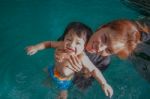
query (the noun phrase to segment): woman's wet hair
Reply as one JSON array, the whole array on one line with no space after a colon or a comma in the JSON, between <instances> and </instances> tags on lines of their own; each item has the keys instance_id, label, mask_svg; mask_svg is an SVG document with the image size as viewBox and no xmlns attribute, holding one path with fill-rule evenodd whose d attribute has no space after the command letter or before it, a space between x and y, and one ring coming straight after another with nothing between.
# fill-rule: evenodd
<instances>
[{"instance_id":1,"label":"woman's wet hair","mask_svg":"<svg viewBox=\"0 0 150 99\"><path fill-rule=\"evenodd\" d=\"M62 35L58 40L61 41L63 41L66 35L71 31L74 31L72 32L76 33L77 36L83 38L85 40L86 44L90 38L92 34L92 29L86 25L80 22L71 22L71 23L67 25L66 29L65 29L63 34Z\"/></svg>"},{"instance_id":2,"label":"woman's wet hair","mask_svg":"<svg viewBox=\"0 0 150 99\"><path fill-rule=\"evenodd\" d=\"M103 33L99 32L101 33L100 37L102 38L100 39L104 39L105 38L106 40L101 40L104 41L108 41L105 43L108 47L113 53L111 54L116 54L121 58L127 58L130 54L135 48L137 44L138 43L140 38L140 34L136 26L134 21L130 20L122 19L118 20L115 20L108 23L103 26L97 30L98 33L102 28L106 28L110 31L108 32ZM122 46L116 46L119 45L122 44ZM109 32L112 31L111 33Z\"/></svg>"}]
</instances>

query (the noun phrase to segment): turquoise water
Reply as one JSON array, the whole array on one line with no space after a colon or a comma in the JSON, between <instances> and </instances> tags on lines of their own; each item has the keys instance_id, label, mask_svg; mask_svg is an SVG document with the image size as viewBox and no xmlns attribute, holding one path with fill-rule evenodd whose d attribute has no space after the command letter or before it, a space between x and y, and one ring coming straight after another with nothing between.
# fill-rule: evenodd
<instances>
[{"instance_id":1,"label":"turquoise water","mask_svg":"<svg viewBox=\"0 0 150 99\"><path fill-rule=\"evenodd\" d=\"M38 43L42 41L49 40L55 40L63 33L64 29L69 22L74 21L79 21L83 22L88 25L94 30L104 23L116 19L121 18L125 18L136 19L139 15L138 13L131 10L126 7L118 0L0 0L0 13L1 11L0 20L0 34L1 32L0 41L1 46L0 51L0 99L54 99L56 96L56 91L51 89L43 84L43 81L46 77L42 69L48 65L53 63L53 50L45 50L40 52L33 56L27 56L25 50L24 50L26 46ZM150 86L135 70L131 63L125 60L120 60L116 57L112 57L111 65L103 74L114 89L114 95L111 99L150 99ZM86 92L82 92L74 87L70 90L69 95L69 99L109 99L105 96L97 82L94 82L93 86L89 88Z\"/></svg>"}]
</instances>

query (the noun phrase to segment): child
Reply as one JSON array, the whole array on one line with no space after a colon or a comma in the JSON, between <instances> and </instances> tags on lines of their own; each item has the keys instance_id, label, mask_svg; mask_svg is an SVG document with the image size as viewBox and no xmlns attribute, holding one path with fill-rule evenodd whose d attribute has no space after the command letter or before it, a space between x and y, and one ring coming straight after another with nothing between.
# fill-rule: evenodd
<instances>
[{"instance_id":1,"label":"child","mask_svg":"<svg viewBox=\"0 0 150 99\"><path fill-rule=\"evenodd\" d=\"M73 76L74 76L75 71L73 68L73 64L75 64L75 62L81 63L82 68L77 68L80 70L86 70L90 72L93 77L97 80L102 87L103 90L107 96L111 97L113 93L113 91L110 85L108 84L107 83L105 79L101 73L92 63L89 59L84 52L84 48L86 45L88 41L88 40L92 34L91 29L85 25L81 23L77 22L73 22L69 24L64 32L63 37L63 41L54 42L52 41L44 42L33 46L29 46L27 49L28 55L32 55L36 53L38 51L47 48L56 48L55 55L56 55L55 57L56 61L53 67L48 68L49 74L52 80L56 81L54 82L59 86L56 86L60 89L60 93L59 97L62 99L67 99L67 90L71 85ZM75 66L74 68L76 68Z\"/></svg>"}]
</instances>

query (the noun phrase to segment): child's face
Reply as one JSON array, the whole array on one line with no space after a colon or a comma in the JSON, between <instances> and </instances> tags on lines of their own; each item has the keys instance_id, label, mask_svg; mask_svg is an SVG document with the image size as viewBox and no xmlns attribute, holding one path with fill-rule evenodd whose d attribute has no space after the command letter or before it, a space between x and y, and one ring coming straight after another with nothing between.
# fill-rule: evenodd
<instances>
[{"instance_id":1,"label":"child's face","mask_svg":"<svg viewBox=\"0 0 150 99\"><path fill-rule=\"evenodd\" d=\"M84 50L84 47L85 43L84 39L77 36L76 33L72 32L74 31L69 31L69 33L65 36L64 41L64 48L67 53L71 55L77 55L81 54Z\"/></svg>"}]
</instances>

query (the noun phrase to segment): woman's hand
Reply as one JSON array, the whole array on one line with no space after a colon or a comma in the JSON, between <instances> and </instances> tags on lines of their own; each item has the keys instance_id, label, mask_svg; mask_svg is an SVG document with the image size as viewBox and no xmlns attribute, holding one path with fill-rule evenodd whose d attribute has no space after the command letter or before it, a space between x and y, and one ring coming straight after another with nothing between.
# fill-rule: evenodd
<instances>
[{"instance_id":1,"label":"woman's hand","mask_svg":"<svg viewBox=\"0 0 150 99\"><path fill-rule=\"evenodd\" d=\"M69 68L76 72L77 72L81 71L82 67L82 63L80 59L79 61L79 58L76 56L71 55L68 59L67 59L70 64L71 65L67 66Z\"/></svg>"},{"instance_id":2,"label":"woman's hand","mask_svg":"<svg viewBox=\"0 0 150 99\"><path fill-rule=\"evenodd\" d=\"M110 97L111 98L113 94L113 90L111 86L108 84L106 83L102 85L102 88L105 93L105 95Z\"/></svg>"},{"instance_id":3,"label":"woman's hand","mask_svg":"<svg viewBox=\"0 0 150 99\"><path fill-rule=\"evenodd\" d=\"M69 55L62 50L58 49L60 50L56 50L55 55L55 57L56 61L60 63L64 61L67 61L70 65L65 66L67 67L74 71L75 72L79 72L82 68L82 64L80 60L79 60L77 56L75 56Z\"/></svg>"},{"instance_id":4,"label":"woman's hand","mask_svg":"<svg viewBox=\"0 0 150 99\"><path fill-rule=\"evenodd\" d=\"M39 49L35 46L30 46L26 48L27 54L27 55L31 55L35 54L38 50Z\"/></svg>"}]
</instances>

